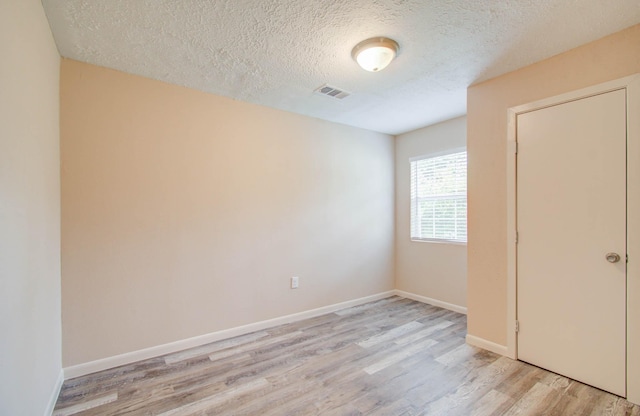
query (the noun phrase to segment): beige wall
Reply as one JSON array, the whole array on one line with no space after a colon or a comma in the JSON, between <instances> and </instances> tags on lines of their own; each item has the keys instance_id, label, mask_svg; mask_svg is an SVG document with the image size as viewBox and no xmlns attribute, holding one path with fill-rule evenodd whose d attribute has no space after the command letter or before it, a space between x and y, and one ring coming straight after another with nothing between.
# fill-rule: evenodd
<instances>
[{"instance_id":1,"label":"beige wall","mask_svg":"<svg viewBox=\"0 0 640 416\"><path fill-rule=\"evenodd\" d=\"M409 158L466 146L466 117L461 117L410 132L396 137L395 177L396 193L396 289L459 306L465 307L467 294L466 290L467 268L466 245L410 241L410 167Z\"/></svg>"},{"instance_id":2,"label":"beige wall","mask_svg":"<svg viewBox=\"0 0 640 416\"><path fill-rule=\"evenodd\" d=\"M512 107L640 72L640 24L628 29L538 63L468 88L468 152L469 162L468 202L469 206L468 281L468 334L501 345L506 345L507 333L507 291L506 160L507 109Z\"/></svg>"},{"instance_id":3,"label":"beige wall","mask_svg":"<svg viewBox=\"0 0 640 416\"><path fill-rule=\"evenodd\" d=\"M70 366L216 331L366 296L393 289L393 201L393 137L219 97L70 60L63 60L61 82L62 234L63 301L63 364ZM289 290L289 277L300 276L300 289Z\"/></svg>"},{"instance_id":4,"label":"beige wall","mask_svg":"<svg viewBox=\"0 0 640 416\"><path fill-rule=\"evenodd\" d=\"M36 0L10 0L0 2L0 141L0 329L0 415L44 415L54 393L61 368L60 279L60 193L59 154L59 56L40 2Z\"/></svg>"}]
</instances>

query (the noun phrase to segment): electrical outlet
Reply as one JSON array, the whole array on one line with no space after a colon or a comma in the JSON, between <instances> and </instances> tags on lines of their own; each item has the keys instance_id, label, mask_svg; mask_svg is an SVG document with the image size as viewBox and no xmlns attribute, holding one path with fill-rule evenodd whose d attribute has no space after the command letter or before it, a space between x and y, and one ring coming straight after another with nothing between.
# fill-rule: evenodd
<instances>
[{"instance_id":1,"label":"electrical outlet","mask_svg":"<svg viewBox=\"0 0 640 416\"><path fill-rule=\"evenodd\" d=\"M299 278L296 276L295 276L291 278L291 289L297 289L299 286Z\"/></svg>"}]
</instances>

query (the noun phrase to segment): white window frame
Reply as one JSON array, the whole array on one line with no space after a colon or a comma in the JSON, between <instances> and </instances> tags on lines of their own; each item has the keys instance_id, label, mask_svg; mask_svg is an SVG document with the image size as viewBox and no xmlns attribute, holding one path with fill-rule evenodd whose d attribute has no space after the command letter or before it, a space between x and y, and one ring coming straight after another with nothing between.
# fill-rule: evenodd
<instances>
[{"instance_id":1,"label":"white window frame","mask_svg":"<svg viewBox=\"0 0 640 416\"><path fill-rule=\"evenodd\" d=\"M422 160L435 158L457 153L466 152L467 151L466 147L459 147L444 151L431 153L419 156L409 158L410 192L410 211L409 215L410 219L410 228L409 232L411 241L422 242L440 243L466 245L468 237L464 240L458 239L430 238L414 237L414 211L418 202L417 199L412 197L414 194L415 178L411 177L412 168L412 164ZM466 201L467 195L466 190L464 195L453 196L449 198L458 198L463 197ZM428 197L426 198L440 199L444 199L444 197ZM466 225L467 231L468 229L468 225Z\"/></svg>"}]
</instances>

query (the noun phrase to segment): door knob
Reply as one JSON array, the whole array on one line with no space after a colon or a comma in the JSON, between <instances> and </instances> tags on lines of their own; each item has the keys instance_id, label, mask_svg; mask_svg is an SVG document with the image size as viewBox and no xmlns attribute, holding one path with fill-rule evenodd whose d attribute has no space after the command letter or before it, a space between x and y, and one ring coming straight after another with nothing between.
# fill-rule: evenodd
<instances>
[{"instance_id":1,"label":"door knob","mask_svg":"<svg viewBox=\"0 0 640 416\"><path fill-rule=\"evenodd\" d=\"M620 261L620 255L616 253L611 252L606 254L606 260L611 263L616 263Z\"/></svg>"}]
</instances>

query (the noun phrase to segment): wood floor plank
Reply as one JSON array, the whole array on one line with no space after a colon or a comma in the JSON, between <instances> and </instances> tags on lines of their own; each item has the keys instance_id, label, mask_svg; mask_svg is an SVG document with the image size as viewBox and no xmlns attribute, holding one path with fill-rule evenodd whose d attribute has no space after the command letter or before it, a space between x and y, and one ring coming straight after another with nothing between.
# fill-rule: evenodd
<instances>
[{"instance_id":1,"label":"wood floor plank","mask_svg":"<svg viewBox=\"0 0 640 416\"><path fill-rule=\"evenodd\" d=\"M534 415L617 415L640 416L640 408L621 398L522 362L515 361L465 344L466 316L430 305L395 296L308 319L279 326L89 375L65 381L54 411L54 415L252 415L267 416L298 415L467 416Z\"/></svg>"},{"instance_id":2,"label":"wood floor plank","mask_svg":"<svg viewBox=\"0 0 640 416\"><path fill-rule=\"evenodd\" d=\"M363 371L370 375L374 374L413 355L418 353L436 344L438 342L432 339L428 339L403 349L392 354L387 354L380 360L364 368Z\"/></svg>"},{"instance_id":3,"label":"wood floor plank","mask_svg":"<svg viewBox=\"0 0 640 416\"><path fill-rule=\"evenodd\" d=\"M549 414L544 412L545 403L549 397L553 395L554 391L551 387L541 383L537 383L532 387L503 415L506 416L543 415L544 414Z\"/></svg>"},{"instance_id":4,"label":"wood floor plank","mask_svg":"<svg viewBox=\"0 0 640 416\"><path fill-rule=\"evenodd\" d=\"M170 365L185 360L205 355L210 355L221 350L242 345L268 336L270 333L263 331L259 331L230 339L205 345L200 347L197 347L164 356L165 363Z\"/></svg>"},{"instance_id":5,"label":"wood floor plank","mask_svg":"<svg viewBox=\"0 0 640 416\"><path fill-rule=\"evenodd\" d=\"M416 341L429 336L436 332L453 325L453 322L448 321L444 320L445 321L440 322L414 333L405 336L397 339L394 342L399 345L405 345Z\"/></svg>"},{"instance_id":6,"label":"wood floor plank","mask_svg":"<svg viewBox=\"0 0 640 416\"><path fill-rule=\"evenodd\" d=\"M505 378L513 367L513 361L502 357L485 366L483 361L478 361L475 367L469 367L470 371L461 379L458 382L458 387L451 391L445 396L437 400L430 403L426 409L428 414L439 415L447 415L454 411L461 414L471 413L477 404L476 402L484 397L493 391L493 387L497 381ZM444 363L436 359L437 362ZM503 394L504 398L508 396Z\"/></svg>"},{"instance_id":7,"label":"wood floor plank","mask_svg":"<svg viewBox=\"0 0 640 416\"><path fill-rule=\"evenodd\" d=\"M503 412L505 407L510 407L513 405L512 398L496 390L491 389L488 393L482 396L470 409L469 416L490 416L499 412Z\"/></svg>"},{"instance_id":8,"label":"wood floor plank","mask_svg":"<svg viewBox=\"0 0 640 416\"><path fill-rule=\"evenodd\" d=\"M103 405L116 401L118 397L117 393L113 393L102 397L93 398L93 399L84 401L80 403L60 409L54 411L52 416L66 416L75 415L80 413L84 411L88 411Z\"/></svg>"},{"instance_id":9,"label":"wood floor plank","mask_svg":"<svg viewBox=\"0 0 640 416\"><path fill-rule=\"evenodd\" d=\"M268 387L269 383L265 378L260 378L241 385L234 389L223 390L220 394L209 396L199 400L170 410L162 413L158 416L172 416L179 415L184 416L198 413L198 412L215 409L218 404L226 402L250 392Z\"/></svg>"}]
</instances>

